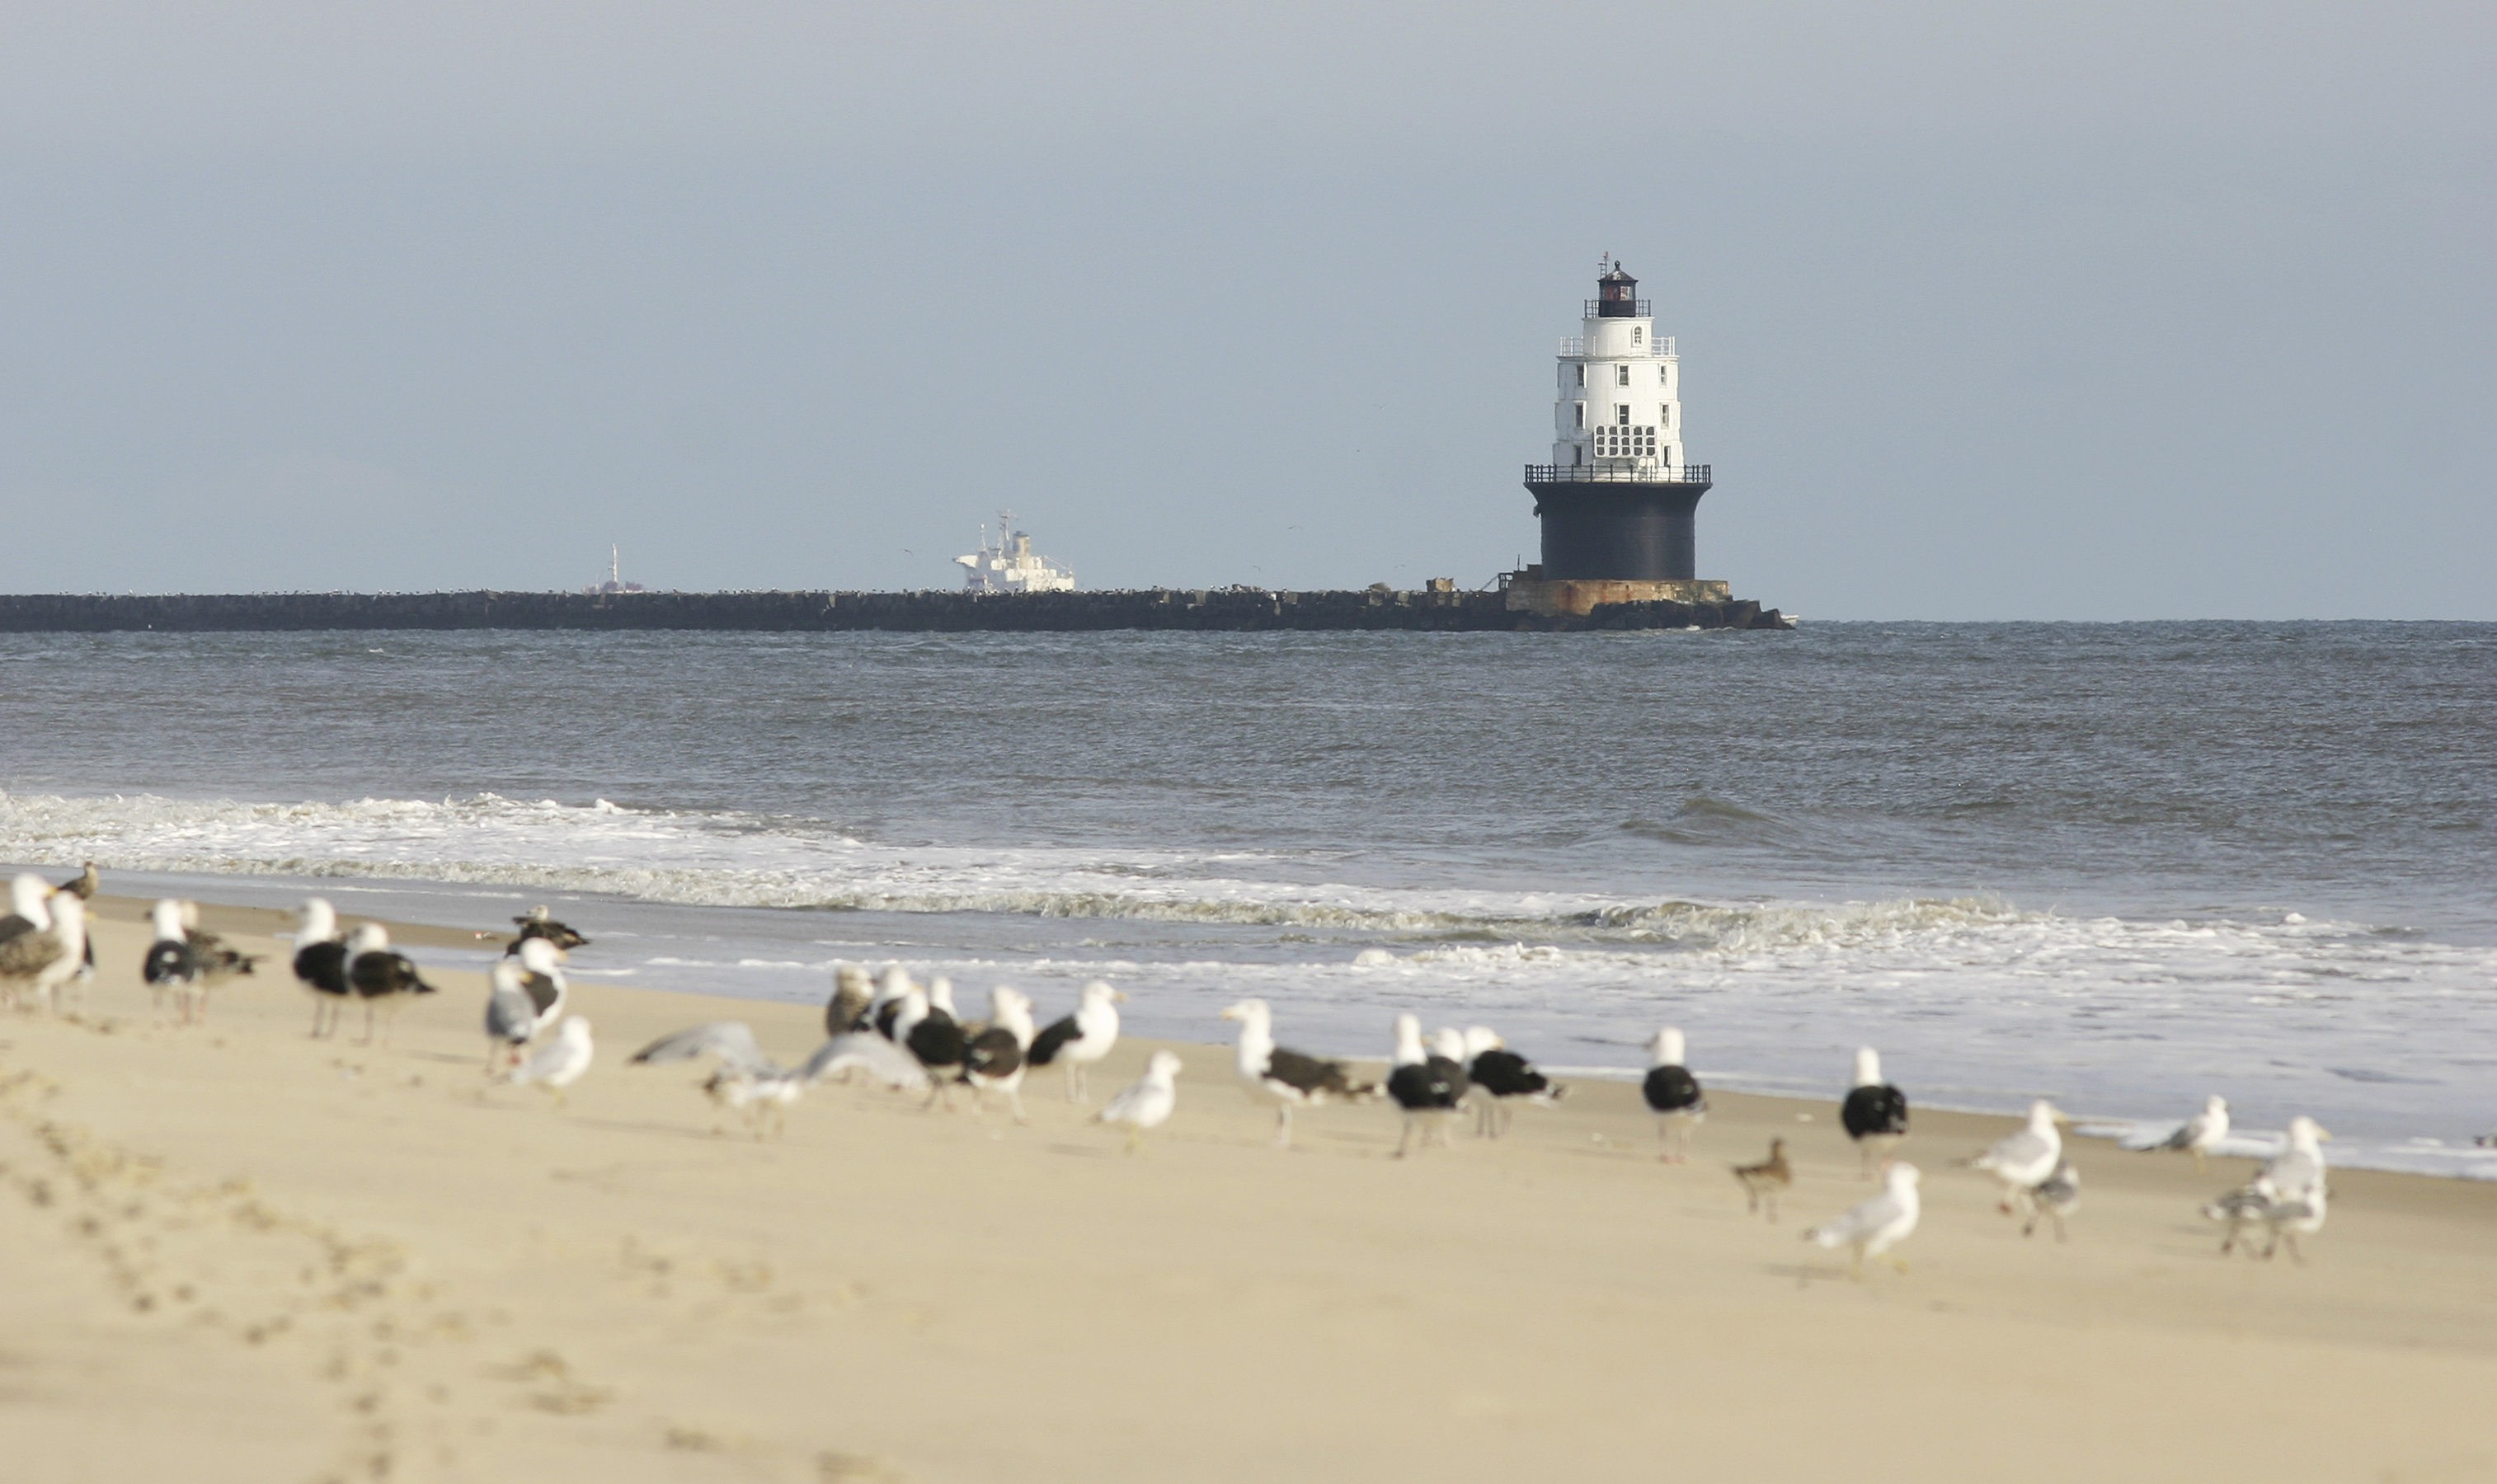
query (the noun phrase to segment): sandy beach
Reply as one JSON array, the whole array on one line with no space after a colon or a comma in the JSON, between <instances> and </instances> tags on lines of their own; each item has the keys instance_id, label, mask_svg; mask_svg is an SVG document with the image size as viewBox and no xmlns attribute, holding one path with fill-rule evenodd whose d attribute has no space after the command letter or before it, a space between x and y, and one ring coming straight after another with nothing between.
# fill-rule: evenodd
<instances>
[{"instance_id":1,"label":"sandy beach","mask_svg":"<svg viewBox=\"0 0 2497 1484\"><path fill-rule=\"evenodd\" d=\"M71 1016L0 1021L0 1440L11 1479L1204 1480L1716 1476L1739 1478L2460 1480L2497 1477L2497 1186L2345 1170L2308 1267L2224 1258L2196 1207L2250 1170L2074 1141L2087 1194L2064 1245L1998 1215L1990 1178L1952 1166L2012 1124L1926 1111L1903 1154L1928 1172L1906 1276L1876 1267L1861 1283L1797 1231L1868 1194L1829 1104L1719 1094L1688 1166L1664 1166L1634 1088L1582 1083L1561 1109L1520 1111L1512 1136L1396 1163L1392 1106L1306 1113L1292 1152L1269 1149L1272 1115L1242 1097L1225 1046L1185 1046L1179 1115L1136 1158L1035 1074L1025 1127L1001 1111L923 1113L919 1097L825 1085L790 1113L785 1138L759 1141L711 1109L688 1067L627 1067L635 1047L703 1020L745 1019L769 1050L794 1060L822 1039L819 1010L575 982L601 1058L568 1102L485 1080L480 975L429 969L442 994L408 1005L388 1046L312 1039L274 912L210 907L205 923L271 960L216 994L204 1026L158 1018L139 978L145 902L99 899L99 977ZM1778 1225L1750 1215L1724 1162L1758 1157L1772 1134L1788 1138L1798 1176ZM1126 1040L1092 1079L1096 1097L1131 1080L1156 1043ZM402 927L396 938L416 959L467 934Z\"/></svg>"}]
</instances>

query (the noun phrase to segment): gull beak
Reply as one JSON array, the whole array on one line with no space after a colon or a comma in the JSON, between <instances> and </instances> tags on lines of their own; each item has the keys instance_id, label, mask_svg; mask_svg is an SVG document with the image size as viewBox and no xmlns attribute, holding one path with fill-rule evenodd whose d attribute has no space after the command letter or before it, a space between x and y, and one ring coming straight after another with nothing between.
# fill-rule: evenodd
<instances>
[{"instance_id":1,"label":"gull beak","mask_svg":"<svg viewBox=\"0 0 2497 1484\"><path fill-rule=\"evenodd\" d=\"M1242 1018L1241 1006L1234 1005L1220 1012L1219 1018L1228 1021L1236 1021Z\"/></svg>"},{"instance_id":2,"label":"gull beak","mask_svg":"<svg viewBox=\"0 0 2497 1484\"><path fill-rule=\"evenodd\" d=\"M2330 1142L2333 1137L2329 1130L2323 1129L2319 1127L2317 1131L2318 1137L2320 1141Z\"/></svg>"},{"instance_id":3,"label":"gull beak","mask_svg":"<svg viewBox=\"0 0 2497 1484\"><path fill-rule=\"evenodd\" d=\"M1127 1001L1129 996L1123 992L1113 991L1112 996L1116 1001L1122 1002Z\"/></svg>"}]
</instances>

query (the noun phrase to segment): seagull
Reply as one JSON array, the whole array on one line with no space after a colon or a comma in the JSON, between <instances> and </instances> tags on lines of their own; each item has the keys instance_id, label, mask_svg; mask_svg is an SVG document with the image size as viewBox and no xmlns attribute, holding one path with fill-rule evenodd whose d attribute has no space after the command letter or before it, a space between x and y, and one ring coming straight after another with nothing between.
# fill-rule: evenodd
<instances>
[{"instance_id":1,"label":"seagull","mask_svg":"<svg viewBox=\"0 0 2497 1484\"><path fill-rule=\"evenodd\" d=\"M2022 1233L2024 1237L2033 1235L2041 1217L2053 1220L2058 1242L2068 1241L2064 1219L2076 1212L2080 1202L2080 1178L2076 1167L2068 1159L2062 1159L2052 1174L2030 1193L2030 1214Z\"/></svg>"},{"instance_id":2,"label":"seagull","mask_svg":"<svg viewBox=\"0 0 2497 1484\"><path fill-rule=\"evenodd\" d=\"M1805 1230L1800 1236L1829 1249L1848 1245L1852 1247L1849 1275L1860 1280L1865 1259L1879 1258L1914 1231L1920 1216L1919 1172L1913 1164L1896 1163L1886 1171L1885 1189L1833 1220ZM1905 1259L1893 1256L1888 1259L1903 1275L1909 1270Z\"/></svg>"},{"instance_id":3,"label":"seagull","mask_svg":"<svg viewBox=\"0 0 2497 1484\"><path fill-rule=\"evenodd\" d=\"M1176 1105L1175 1078L1184 1067L1180 1058L1167 1050L1154 1051L1141 1079L1112 1098L1104 1108L1093 1116L1093 1121L1124 1125L1128 1129L1125 1152L1133 1155L1140 1148L1144 1131L1160 1126L1171 1115Z\"/></svg>"},{"instance_id":4,"label":"seagull","mask_svg":"<svg viewBox=\"0 0 2497 1484\"><path fill-rule=\"evenodd\" d=\"M1374 1085L1350 1083L1344 1064L1278 1047L1272 1036L1272 1009L1263 999L1244 999L1221 1012L1221 1018L1241 1024L1236 1052L1238 1072L1252 1098L1271 1101L1279 1112L1274 1146L1279 1149L1290 1146L1292 1109L1299 1105L1316 1105L1332 1096L1355 1101L1377 1092Z\"/></svg>"},{"instance_id":5,"label":"seagull","mask_svg":"<svg viewBox=\"0 0 2497 1484\"><path fill-rule=\"evenodd\" d=\"M348 941L347 983L356 996L363 1000L368 1013L364 1044L372 1044L375 1006L388 1010L382 1032L383 1043L387 1045L401 996L435 993L434 987L425 982L413 961L390 948L387 930L378 923L362 923Z\"/></svg>"},{"instance_id":6,"label":"seagull","mask_svg":"<svg viewBox=\"0 0 2497 1484\"><path fill-rule=\"evenodd\" d=\"M334 1033L343 1004L352 992L347 976L348 953L339 933L333 910L326 899L309 898L300 909L301 927L295 936L299 948L292 963L295 976L314 997L315 1015L311 1034L315 1039Z\"/></svg>"},{"instance_id":7,"label":"seagull","mask_svg":"<svg viewBox=\"0 0 2497 1484\"><path fill-rule=\"evenodd\" d=\"M160 1014L167 990L176 995L181 1024L191 1024L204 1018L205 989L217 980L253 972L258 958L244 955L227 946L217 934L198 930L199 910L196 902L165 898L156 902L150 912L155 938L142 961L142 979L152 988Z\"/></svg>"},{"instance_id":8,"label":"seagull","mask_svg":"<svg viewBox=\"0 0 2497 1484\"><path fill-rule=\"evenodd\" d=\"M1513 1115L1512 1099L1549 1106L1567 1095L1567 1085L1556 1084L1523 1057L1506 1049L1504 1039L1487 1027L1473 1026L1464 1032L1467 1071L1473 1088L1481 1093L1476 1134L1496 1139L1504 1135Z\"/></svg>"},{"instance_id":9,"label":"seagull","mask_svg":"<svg viewBox=\"0 0 2497 1484\"><path fill-rule=\"evenodd\" d=\"M540 904L533 907L527 914L512 919L520 931L506 950L507 955L517 953L522 943L537 939L548 940L558 950L567 951L576 948L589 946L590 941L569 926L552 919L549 906Z\"/></svg>"},{"instance_id":10,"label":"seagull","mask_svg":"<svg viewBox=\"0 0 2497 1484\"><path fill-rule=\"evenodd\" d=\"M1027 1050L1034 1038L1029 998L1009 987L993 987L991 1025L966 1041L961 1077L982 1098L990 1091L1003 1091L1010 1102L1017 1124L1029 1122L1020 1099L1020 1088L1027 1069Z\"/></svg>"},{"instance_id":11,"label":"seagull","mask_svg":"<svg viewBox=\"0 0 2497 1484\"><path fill-rule=\"evenodd\" d=\"M907 1051L869 1029L832 1037L810 1057L805 1067L812 1069L812 1079L818 1081L838 1074L845 1083L853 1071L864 1072L873 1080L898 1090L923 1090L930 1086L927 1074Z\"/></svg>"},{"instance_id":12,"label":"seagull","mask_svg":"<svg viewBox=\"0 0 2497 1484\"><path fill-rule=\"evenodd\" d=\"M898 963L888 965L878 980L868 1013L873 1027L877 1032L898 1043L905 1032L897 1028L897 1021L903 1002L912 986L906 971Z\"/></svg>"},{"instance_id":13,"label":"seagull","mask_svg":"<svg viewBox=\"0 0 2497 1484\"><path fill-rule=\"evenodd\" d=\"M2227 1137L2231 1125L2226 1099L2215 1094L2207 1097L2201 1113L2188 1120L2163 1141L2140 1147L2146 1151L2188 1151L2194 1155L2198 1173L2207 1169L2206 1154Z\"/></svg>"},{"instance_id":14,"label":"seagull","mask_svg":"<svg viewBox=\"0 0 2497 1484\"><path fill-rule=\"evenodd\" d=\"M1437 1051L1425 1051L1418 1017L1407 1012L1396 1017L1394 1025L1396 1043L1385 1087L1389 1096L1404 1110L1403 1128L1395 1157L1405 1158L1418 1123L1437 1124L1443 1147L1446 1141L1445 1126L1470 1088L1462 1062ZM1425 1125L1421 1148L1429 1147L1432 1131Z\"/></svg>"},{"instance_id":15,"label":"seagull","mask_svg":"<svg viewBox=\"0 0 2497 1484\"><path fill-rule=\"evenodd\" d=\"M537 1007L528 993L522 969L510 958L497 961L489 971L490 995L485 1014L485 1026L489 1044L487 1071L490 1075L499 1065L506 1068L517 1064L522 1049L538 1030Z\"/></svg>"},{"instance_id":16,"label":"seagull","mask_svg":"<svg viewBox=\"0 0 2497 1484\"><path fill-rule=\"evenodd\" d=\"M0 919L0 944L27 932L50 929L51 920L47 902L53 889L41 875L26 871L14 878L10 888L13 911Z\"/></svg>"},{"instance_id":17,"label":"seagull","mask_svg":"<svg viewBox=\"0 0 2497 1484\"><path fill-rule=\"evenodd\" d=\"M1879 1055L1870 1047L1857 1050L1853 1084L1841 1107L1841 1123L1862 1152L1862 1178L1873 1180L1877 1160L1883 1170L1888 1168L1898 1145L1909 1135L1909 1109L1907 1097L1898 1088L1882 1083Z\"/></svg>"},{"instance_id":18,"label":"seagull","mask_svg":"<svg viewBox=\"0 0 2497 1484\"><path fill-rule=\"evenodd\" d=\"M1777 1219L1777 1202L1780 1194L1789 1188L1792 1183L1792 1170L1786 1154L1786 1141L1782 1138L1772 1138L1767 1158L1754 1164L1729 1164L1729 1170L1746 1190L1749 1211L1757 1214L1765 1203L1768 1220L1774 1224Z\"/></svg>"},{"instance_id":19,"label":"seagull","mask_svg":"<svg viewBox=\"0 0 2497 1484\"><path fill-rule=\"evenodd\" d=\"M872 983L863 966L841 962L835 966L835 991L826 1007L826 1028L828 1036L838 1036L859 1029L866 1023L874 998Z\"/></svg>"},{"instance_id":20,"label":"seagull","mask_svg":"<svg viewBox=\"0 0 2497 1484\"><path fill-rule=\"evenodd\" d=\"M568 998L568 986L559 965L560 951L550 938L539 937L522 940L517 953L522 986L532 1005L532 1037L552 1026L561 1018Z\"/></svg>"},{"instance_id":21,"label":"seagull","mask_svg":"<svg viewBox=\"0 0 2497 1484\"><path fill-rule=\"evenodd\" d=\"M719 1063L702 1088L715 1103L743 1114L757 1138L763 1137L763 1119L772 1118L775 1133L785 1133L785 1112L814 1080L811 1065L787 1069L764 1056L748 1024L732 1021L708 1024L665 1037L636 1052L629 1059L633 1064L660 1064L711 1055Z\"/></svg>"},{"instance_id":22,"label":"seagull","mask_svg":"<svg viewBox=\"0 0 2497 1484\"><path fill-rule=\"evenodd\" d=\"M1030 1065L1063 1064L1067 1100L1078 1103L1087 1102L1086 1068L1108 1055L1120 1035L1121 1020L1115 1004L1127 996L1097 979L1083 986L1077 1010L1040 1030L1027 1049Z\"/></svg>"},{"instance_id":23,"label":"seagull","mask_svg":"<svg viewBox=\"0 0 2497 1484\"><path fill-rule=\"evenodd\" d=\"M2323 1191L2325 1182L2325 1162L2320 1144L2332 1136L2309 1117L2297 1116L2289 1124L2286 1148L2267 1162L2260 1174L2270 1182L2282 1201L2298 1201Z\"/></svg>"},{"instance_id":24,"label":"seagull","mask_svg":"<svg viewBox=\"0 0 2497 1484\"><path fill-rule=\"evenodd\" d=\"M58 988L78 973L82 964L87 942L83 900L73 894L50 895L53 889L39 877L18 877L18 882L35 881L33 893L13 885L14 915L30 926L0 941L0 989L13 1006L19 1004L21 991L30 991L50 1008ZM40 900L35 893L50 896L48 900Z\"/></svg>"},{"instance_id":25,"label":"seagull","mask_svg":"<svg viewBox=\"0 0 2497 1484\"><path fill-rule=\"evenodd\" d=\"M82 901L91 900L100 889L100 873L96 863L89 861L83 863L81 874L69 881L60 883L56 890L74 895Z\"/></svg>"},{"instance_id":26,"label":"seagull","mask_svg":"<svg viewBox=\"0 0 2497 1484\"><path fill-rule=\"evenodd\" d=\"M907 992L896 1023L897 1038L926 1071L933 1084L928 1106L943 1105L951 1110L950 1090L964 1065L967 1051L967 1038L950 1006L950 985L942 977L933 979L925 992L914 986ZM940 993L949 1003L944 1007L932 1002Z\"/></svg>"},{"instance_id":27,"label":"seagull","mask_svg":"<svg viewBox=\"0 0 2497 1484\"><path fill-rule=\"evenodd\" d=\"M2272 1239L2261 1255L2268 1260L2285 1243L2293 1262L2302 1266L2306 1263L2296 1238L2302 1235L2313 1235L2323 1229L2327 1214L2327 1189L2320 1183L2301 1196L2286 1197L2274 1201L2266 1215L2266 1223L2270 1228Z\"/></svg>"},{"instance_id":28,"label":"seagull","mask_svg":"<svg viewBox=\"0 0 2497 1484\"><path fill-rule=\"evenodd\" d=\"M1650 1043L1651 1066L1642 1086L1645 1101L1657 1118L1660 1142L1674 1145L1659 1156L1664 1162L1688 1162L1688 1146L1691 1128L1703 1121L1708 1110L1704 1093L1698 1082L1683 1064L1686 1052L1684 1036L1679 1029L1668 1027L1659 1030Z\"/></svg>"},{"instance_id":29,"label":"seagull","mask_svg":"<svg viewBox=\"0 0 2497 1484\"><path fill-rule=\"evenodd\" d=\"M553 1091L559 1109L566 1104L566 1089L588 1070L594 1054L590 1024L578 1015L565 1019L554 1037L507 1073L506 1081L513 1085L536 1084Z\"/></svg>"},{"instance_id":30,"label":"seagull","mask_svg":"<svg viewBox=\"0 0 2497 1484\"><path fill-rule=\"evenodd\" d=\"M2032 1102L2025 1127L1998 1141L1985 1152L1965 1162L1971 1167L1993 1172L2004 1184L2000 1211L2015 1215L2017 1208L2032 1204L2032 1193L2054 1173L2062 1159L2062 1140L2058 1126L2065 1117L2043 1098Z\"/></svg>"},{"instance_id":31,"label":"seagull","mask_svg":"<svg viewBox=\"0 0 2497 1484\"><path fill-rule=\"evenodd\" d=\"M2221 1255L2226 1256L2235 1249L2251 1228L2266 1224L2277 1193L2268 1180L2259 1176L2256 1180L2238 1190L2222 1195L2201 1208L2202 1216L2225 1227ZM2246 1250L2253 1255L2250 1243Z\"/></svg>"}]
</instances>

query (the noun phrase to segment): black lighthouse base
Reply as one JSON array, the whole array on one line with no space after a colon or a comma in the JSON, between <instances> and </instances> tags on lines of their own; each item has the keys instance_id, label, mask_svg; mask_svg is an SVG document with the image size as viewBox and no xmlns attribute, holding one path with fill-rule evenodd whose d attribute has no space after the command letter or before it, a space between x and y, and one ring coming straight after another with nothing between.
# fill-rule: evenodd
<instances>
[{"instance_id":1,"label":"black lighthouse base","mask_svg":"<svg viewBox=\"0 0 2497 1484\"><path fill-rule=\"evenodd\" d=\"M1544 580L1668 581L1695 579L1694 507L1712 486L1709 465L1687 465L1639 475L1595 466L1548 465L1527 467L1526 485L1534 497L1541 527L1542 573Z\"/></svg>"}]
</instances>

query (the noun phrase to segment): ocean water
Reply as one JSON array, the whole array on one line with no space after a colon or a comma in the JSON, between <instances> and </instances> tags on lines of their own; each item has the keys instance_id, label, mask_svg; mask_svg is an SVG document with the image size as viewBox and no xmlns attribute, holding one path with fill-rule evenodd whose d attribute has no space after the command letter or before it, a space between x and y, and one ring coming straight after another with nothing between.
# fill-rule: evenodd
<instances>
[{"instance_id":1,"label":"ocean water","mask_svg":"<svg viewBox=\"0 0 2497 1484\"><path fill-rule=\"evenodd\" d=\"M2250 1129L2320 1118L2341 1161L2497 1179L2497 1154L2470 1143L2497 1126L2497 624L1810 624L1795 633L1095 635L419 634L0 636L0 860L61 867L95 858L127 889L280 902L318 889L343 910L489 928L542 900L595 937L575 972L736 996L820 1000L834 962L901 960L971 993L1011 981L1054 1010L1092 976L1121 983L1140 1032L1218 1040L1217 1010L1246 994L1273 1000L1286 1042L1332 1053L1383 1054L1392 1013L1498 1027L1536 1059L1578 1075L1629 1074L1658 1024L1681 1025L1702 1078L1726 1089L1834 1095L1861 1043L1922 1103L2008 1111L2042 1093L2082 1117L2149 1128L2223 1092Z\"/></svg>"}]
</instances>

